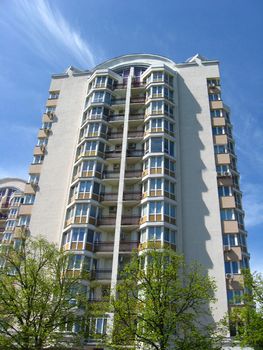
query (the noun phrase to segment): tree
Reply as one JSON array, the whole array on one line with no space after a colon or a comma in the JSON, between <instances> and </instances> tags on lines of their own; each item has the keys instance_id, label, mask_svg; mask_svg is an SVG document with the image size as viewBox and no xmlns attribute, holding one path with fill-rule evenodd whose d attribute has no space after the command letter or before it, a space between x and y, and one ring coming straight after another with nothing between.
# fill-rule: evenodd
<instances>
[{"instance_id":1,"label":"tree","mask_svg":"<svg viewBox=\"0 0 263 350\"><path fill-rule=\"evenodd\" d=\"M112 307L114 314L114 324L109 344L109 348L122 348L128 343L131 348L137 348L163 350L168 349L170 344L171 349L189 350L194 349L209 349L220 348L219 339L216 335L215 326L211 324L207 325L205 319L211 317L208 304L214 301L215 282L210 278L202 273L201 268L196 264L187 266L183 258L171 250L159 250L153 249L144 252L140 255L133 255L130 263L127 264L120 276L120 280L116 287L116 293L117 297L112 299Z\"/></svg>"},{"instance_id":2,"label":"tree","mask_svg":"<svg viewBox=\"0 0 263 350\"><path fill-rule=\"evenodd\" d=\"M80 322L82 310L76 311L86 293L80 282L81 276L74 277L69 275L67 270L68 262L68 254L57 249L55 245L48 242L42 238L35 239L29 238L23 238L18 248L15 248L10 245L1 247L0 258L2 267L0 271L0 349L15 349L28 350L35 349L39 350L54 346L58 347L62 343L66 347L64 330L75 322Z\"/></svg>"},{"instance_id":3,"label":"tree","mask_svg":"<svg viewBox=\"0 0 263 350\"><path fill-rule=\"evenodd\" d=\"M263 278L262 274L258 273L251 274L249 270L243 270L244 279L245 293L243 299L243 306L233 308L230 314L230 322L236 329L237 333L236 338L242 346L250 346L257 350L258 349L263 349Z\"/></svg>"}]
</instances>

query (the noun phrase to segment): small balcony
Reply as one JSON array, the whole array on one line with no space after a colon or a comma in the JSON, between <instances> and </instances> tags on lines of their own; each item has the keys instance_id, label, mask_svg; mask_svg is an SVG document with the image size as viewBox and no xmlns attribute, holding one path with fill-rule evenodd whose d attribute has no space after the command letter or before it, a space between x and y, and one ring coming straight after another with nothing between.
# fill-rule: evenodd
<instances>
[{"instance_id":1,"label":"small balcony","mask_svg":"<svg viewBox=\"0 0 263 350\"><path fill-rule=\"evenodd\" d=\"M98 226L114 226L116 222L116 216L104 216L98 219Z\"/></svg>"},{"instance_id":2,"label":"small balcony","mask_svg":"<svg viewBox=\"0 0 263 350\"><path fill-rule=\"evenodd\" d=\"M127 157L143 157L144 153L144 150L142 149L127 149Z\"/></svg>"},{"instance_id":3,"label":"small balcony","mask_svg":"<svg viewBox=\"0 0 263 350\"><path fill-rule=\"evenodd\" d=\"M96 269L91 271L91 279L96 280L111 280L112 269Z\"/></svg>"},{"instance_id":4,"label":"small balcony","mask_svg":"<svg viewBox=\"0 0 263 350\"><path fill-rule=\"evenodd\" d=\"M111 151L105 151L105 156L106 160L108 158L120 158L121 156L121 150L115 150Z\"/></svg>"},{"instance_id":5,"label":"small balcony","mask_svg":"<svg viewBox=\"0 0 263 350\"><path fill-rule=\"evenodd\" d=\"M129 120L135 121L136 120L144 120L145 116L145 114L143 113L133 113L129 115Z\"/></svg>"},{"instance_id":6,"label":"small balcony","mask_svg":"<svg viewBox=\"0 0 263 350\"><path fill-rule=\"evenodd\" d=\"M104 179L119 179L120 175L120 171L118 170L112 171L104 171L103 176ZM140 178L142 174L142 170L126 170L125 174L125 178Z\"/></svg>"},{"instance_id":7,"label":"small balcony","mask_svg":"<svg viewBox=\"0 0 263 350\"><path fill-rule=\"evenodd\" d=\"M122 216L122 220L121 225L125 226L126 225L132 225L139 226L139 222L141 217L139 216Z\"/></svg>"},{"instance_id":8,"label":"small balcony","mask_svg":"<svg viewBox=\"0 0 263 350\"><path fill-rule=\"evenodd\" d=\"M115 99L111 101L111 106L122 105L124 105L126 101L125 99Z\"/></svg>"},{"instance_id":9,"label":"small balcony","mask_svg":"<svg viewBox=\"0 0 263 350\"><path fill-rule=\"evenodd\" d=\"M102 242L98 242L94 243L94 252L98 252L113 253L114 245L114 241L106 241ZM120 241L120 246L119 250L122 252L130 252L133 250L138 248L138 241Z\"/></svg>"},{"instance_id":10,"label":"small balcony","mask_svg":"<svg viewBox=\"0 0 263 350\"><path fill-rule=\"evenodd\" d=\"M109 122L122 121L124 120L124 115L122 114L114 114L116 115L112 115L108 117L108 120Z\"/></svg>"},{"instance_id":11,"label":"small balcony","mask_svg":"<svg viewBox=\"0 0 263 350\"><path fill-rule=\"evenodd\" d=\"M136 98L131 98L130 101L131 104L144 104L145 102L145 97L138 97Z\"/></svg>"}]
</instances>

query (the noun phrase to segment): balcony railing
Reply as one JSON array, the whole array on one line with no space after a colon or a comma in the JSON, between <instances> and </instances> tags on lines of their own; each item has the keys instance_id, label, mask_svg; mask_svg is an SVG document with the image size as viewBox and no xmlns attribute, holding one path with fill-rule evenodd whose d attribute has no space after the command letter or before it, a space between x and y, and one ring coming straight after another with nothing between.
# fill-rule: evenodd
<instances>
[{"instance_id":1,"label":"balcony railing","mask_svg":"<svg viewBox=\"0 0 263 350\"><path fill-rule=\"evenodd\" d=\"M124 192L123 195L123 199L124 201L135 200L140 200L141 198L141 192ZM101 194L101 201L117 201L118 197L118 193L116 192L112 192L114 193L107 193Z\"/></svg>"},{"instance_id":2,"label":"balcony railing","mask_svg":"<svg viewBox=\"0 0 263 350\"><path fill-rule=\"evenodd\" d=\"M144 150L140 150L138 149L139 150L134 149L136 150L127 149L127 157L142 157L144 154Z\"/></svg>"},{"instance_id":3,"label":"balcony railing","mask_svg":"<svg viewBox=\"0 0 263 350\"><path fill-rule=\"evenodd\" d=\"M126 100L124 99L116 99L111 101L111 105L121 105L125 104Z\"/></svg>"},{"instance_id":4,"label":"balcony railing","mask_svg":"<svg viewBox=\"0 0 263 350\"><path fill-rule=\"evenodd\" d=\"M115 150L113 151L106 151L105 154L105 158L120 158L121 154L121 150Z\"/></svg>"},{"instance_id":5,"label":"balcony railing","mask_svg":"<svg viewBox=\"0 0 263 350\"><path fill-rule=\"evenodd\" d=\"M139 138L143 137L144 133L143 131L138 131L134 130L136 131L129 131L128 133L128 137L134 137L132 138L141 137ZM108 134L108 139L116 139L121 138L123 137L123 133L121 132L115 132Z\"/></svg>"},{"instance_id":6,"label":"balcony railing","mask_svg":"<svg viewBox=\"0 0 263 350\"><path fill-rule=\"evenodd\" d=\"M136 178L141 177L142 173L142 170L126 170L125 174L125 178ZM118 170L114 171L104 171L103 176L103 178L110 179L119 178L120 176L120 171Z\"/></svg>"},{"instance_id":7,"label":"balcony railing","mask_svg":"<svg viewBox=\"0 0 263 350\"><path fill-rule=\"evenodd\" d=\"M124 115L122 114L118 114L116 115L112 115L108 117L108 121L123 121L124 119Z\"/></svg>"},{"instance_id":8,"label":"balcony railing","mask_svg":"<svg viewBox=\"0 0 263 350\"><path fill-rule=\"evenodd\" d=\"M98 242L94 243L94 252L113 252L114 245L114 241L106 241L104 242ZM125 252L130 252L134 249L137 249L139 243L137 242L139 241L120 241L120 251Z\"/></svg>"},{"instance_id":9,"label":"balcony railing","mask_svg":"<svg viewBox=\"0 0 263 350\"><path fill-rule=\"evenodd\" d=\"M116 216L105 216L98 219L98 225L103 225L101 226L107 225L112 226L110 225L115 225L116 220Z\"/></svg>"},{"instance_id":10,"label":"balcony railing","mask_svg":"<svg viewBox=\"0 0 263 350\"><path fill-rule=\"evenodd\" d=\"M92 270L91 273L91 279L102 280L110 280L111 278L112 270L110 269L95 269L97 270Z\"/></svg>"},{"instance_id":11,"label":"balcony railing","mask_svg":"<svg viewBox=\"0 0 263 350\"><path fill-rule=\"evenodd\" d=\"M142 82L138 82L134 81L132 83L132 87L135 88L140 88L145 87L146 84Z\"/></svg>"},{"instance_id":12,"label":"balcony railing","mask_svg":"<svg viewBox=\"0 0 263 350\"><path fill-rule=\"evenodd\" d=\"M144 104L145 102L145 98L143 97L144 98L139 97L137 98L131 98L130 101L131 104Z\"/></svg>"},{"instance_id":13,"label":"balcony railing","mask_svg":"<svg viewBox=\"0 0 263 350\"><path fill-rule=\"evenodd\" d=\"M125 178L134 178L141 177L142 175L142 169L140 170L126 170L125 174Z\"/></svg>"},{"instance_id":14,"label":"balcony railing","mask_svg":"<svg viewBox=\"0 0 263 350\"><path fill-rule=\"evenodd\" d=\"M121 224L124 225L139 225L139 221L141 217L139 216L122 216L122 220Z\"/></svg>"},{"instance_id":15,"label":"balcony railing","mask_svg":"<svg viewBox=\"0 0 263 350\"><path fill-rule=\"evenodd\" d=\"M130 114L129 117L130 120L144 120L145 114L143 113L138 113L136 114Z\"/></svg>"}]
</instances>

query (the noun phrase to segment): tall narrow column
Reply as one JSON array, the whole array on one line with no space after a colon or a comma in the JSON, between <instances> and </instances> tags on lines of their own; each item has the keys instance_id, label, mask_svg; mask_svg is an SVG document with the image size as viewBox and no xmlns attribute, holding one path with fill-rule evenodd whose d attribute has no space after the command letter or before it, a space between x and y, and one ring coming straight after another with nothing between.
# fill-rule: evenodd
<instances>
[{"instance_id":1,"label":"tall narrow column","mask_svg":"<svg viewBox=\"0 0 263 350\"><path fill-rule=\"evenodd\" d=\"M127 83L126 99L125 104L124 124L123 129L123 137L121 157L119 185L118 190L117 209L115 227L114 247L113 254L112 270L111 283L111 295L114 297L116 293L116 288L118 272L119 251L121 228L122 215L123 207L123 201L124 183L126 163L127 145L128 129L130 106L131 89L132 79L134 68L130 67L130 72Z\"/></svg>"}]
</instances>

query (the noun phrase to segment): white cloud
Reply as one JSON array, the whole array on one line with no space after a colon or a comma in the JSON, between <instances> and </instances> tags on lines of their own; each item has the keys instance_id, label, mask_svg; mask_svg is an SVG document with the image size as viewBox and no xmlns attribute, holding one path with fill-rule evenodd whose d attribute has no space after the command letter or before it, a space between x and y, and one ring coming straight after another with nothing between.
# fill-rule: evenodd
<instances>
[{"instance_id":1,"label":"white cloud","mask_svg":"<svg viewBox=\"0 0 263 350\"><path fill-rule=\"evenodd\" d=\"M80 33L68 23L59 10L50 4L48 0L21 0L12 2L12 10L2 15L2 22L6 25L18 35L19 41L26 45L43 59L51 63L55 64L59 62L67 55L74 59L75 62L84 67L94 66L96 60L95 55L90 45L82 38Z\"/></svg>"}]
</instances>

